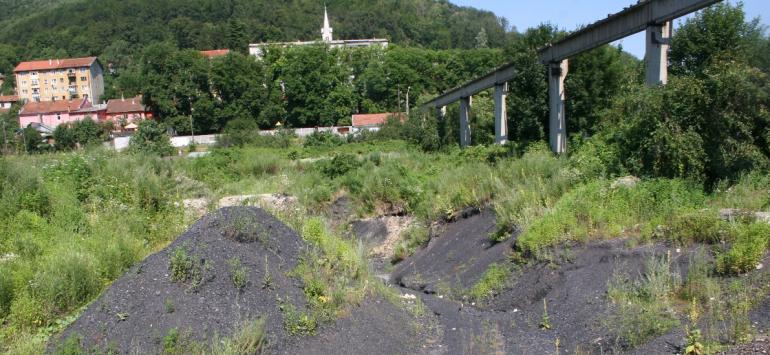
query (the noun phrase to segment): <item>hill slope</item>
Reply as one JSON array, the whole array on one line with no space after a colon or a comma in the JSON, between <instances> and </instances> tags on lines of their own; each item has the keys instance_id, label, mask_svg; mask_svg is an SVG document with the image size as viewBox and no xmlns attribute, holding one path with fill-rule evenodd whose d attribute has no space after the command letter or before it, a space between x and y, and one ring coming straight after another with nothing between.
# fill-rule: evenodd
<instances>
[{"instance_id":1,"label":"hill slope","mask_svg":"<svg viewBox=\"0 0 770 355\"><path fill-rule=\"evenodd\" d=\"M320 38L319 30L322 24L323 3L313 0L270 1L263 0L36 0L13 5L5 18L0 17L0 42L20 47L19 54L24 57L43 57L57 55L83 56L100 54L109 46L117 41L123 46L142 47L152 42L168 40L183 48L207 49L219 47L229 47L245 50L247 43L258 41L289 41ZM484 28L489 46L501 46L506 32L493 13L454 5L444 0L367 1L361 0L331 0L328 4L332 24L337 38L359 38L386 37L396 43L438 48L473 48L477 42L476 38Z\"/></svg>"}]
</instances>

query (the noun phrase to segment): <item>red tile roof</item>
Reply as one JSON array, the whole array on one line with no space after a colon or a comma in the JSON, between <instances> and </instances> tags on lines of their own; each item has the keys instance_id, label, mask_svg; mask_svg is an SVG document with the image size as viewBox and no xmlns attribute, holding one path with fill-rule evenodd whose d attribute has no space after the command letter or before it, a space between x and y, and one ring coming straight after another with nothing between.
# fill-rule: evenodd
<instances>
[{"instance_id":1,"label":"red tile roof","mask_svg":"<svg viewBox=\"0 0 770 355\"><path fill-rule=\"evenodd\" d=\"M15 95L7 95L5 96L0 96L0 102L17 102L19 101L19 97Z\"/></svg>"},{"instance_id":2,"label":"red tile roof","mask_svg":"<svg viewBox=\"0 0 770 355\"><path fill-rule=\"evenodd\" d=\"M404 122L406 117L404 113L380 113L378 114L357 114L352 116L352 124L354 127L358 127L377 126L382 125L387 122L390 117L400 117L401 122Z\"/></svg>"},{"instance_id":3,"label":"red tile roof","mask_svg":"<svg viewBox=\"0 0 770 355\"><path fill-rule=\"evenodd\" d=\"M230 51L229 49L216 49L218 50L213 50L203 51L199 52L205 57L210 58L228 55Z\"/></svg>"},{"instance_id":4,"label":"red tile roof","mask_svg":"<svg viewBox=\"0 0 770 355\"><path fill-rule=\"evenodd\" d=\"M97 57L88 57L84 58L56 59L22 62L14 70L14 72L19 72L39 70L65 69L69 68L90 67L97 59Z\"/></svg>"},{"instance_id":5,"label":"red tile roof","mask_svg":"<svg viewBox=\"0 0 770 355\"><path fill-rule=\"evenodd\" d=\"M24 105L20 111L20 115L39 114L66 112L76 111L81 108L89 106L87 99L83 98L69 101L52 101L30 102Z\"/></svg>"},{"instance_id":6,"label":"red tile roof","mask_svg":"<svg viewBox=\"0 0 770 355\"><path fill-rule=\"evenodd\" d=\"M117 99L109 100L107 104L107 113L110 114L133 113L138 112L146 112L146 107L142 103L142 96L140 95L132 98L122 99Z\"/></svg>"}]
</instances>

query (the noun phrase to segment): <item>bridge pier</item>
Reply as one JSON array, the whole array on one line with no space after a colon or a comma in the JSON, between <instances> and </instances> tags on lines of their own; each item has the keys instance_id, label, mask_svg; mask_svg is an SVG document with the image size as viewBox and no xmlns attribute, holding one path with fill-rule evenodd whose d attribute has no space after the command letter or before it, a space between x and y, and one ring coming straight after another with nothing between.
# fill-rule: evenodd
<instances>
[{"instance_id":1,"label":"bridge pier","mask_svg":"<svg viewBox=\"0 0 770 355\"><path fill-rule=\"evenodd\" d=\"M646 74L646 84L649 86L666 85L668 80L668 52L670 45L670 39L672 36L672 22L668 21L662 25L648 26L646 33L646 54L645 58Z\"/></svg>"},{"instance_id":2,"label":"bridge pier","mask_svg":"<svg viewBox=\"0 0 770 355\"><path fill-rule=\"evenodd\" d=\"M470 117L471 97L464 97L460 99L460 146L464 148L469 146L471 142L471 130L469 121Z\"/></svg>"},{"instance_id":3,"label":"bridge pier","mask_svg":"<svg viewBox=\"0 0 770 355\"><path fill-rule=\"evenodd\" d=\"M494 95L495 107L494 111L495 115L495 144L505 144L508 139L507 112L506 102L508 91L508 87L507 83L495 84L495 91Z\"/></svg>"},{"instance_id":4,"label":"bridge pier","mask_svg":"<svg viewBox=\"0 0 770 355\"><path fill-rule=\"evenodd\" d=\"M567 59L558 62L550 63L548 68L549 76L549 106L550 110L549 129L549 140L551 148L554 153L561 154L566 153L566 141L567 137L566 122L565 91L564 84L569 67Z\"/></svg>"}]
</instances>

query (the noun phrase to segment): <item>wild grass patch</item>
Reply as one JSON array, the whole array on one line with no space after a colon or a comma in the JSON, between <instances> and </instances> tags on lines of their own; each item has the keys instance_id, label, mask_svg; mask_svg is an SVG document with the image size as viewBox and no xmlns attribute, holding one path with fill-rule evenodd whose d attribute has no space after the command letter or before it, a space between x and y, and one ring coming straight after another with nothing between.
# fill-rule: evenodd
<instances>
[{"instance_id":1,"label":"wild grass patch","mask_svg":"<svg viewBox=\"0 0 770 355\"><path fill-rule=\"evenodd\" d=\"M680 323L673 309L673 294L678 288L681 282L678 274L672 270L669 259L665 257L655 257L648 260L646 264L646 272L637 279L632 276L616 273L608 286L608 297L614 306L613 313L607 320L607 327L614 330L619 344L622 348L633 348L652 338L662 335Z\"/></svg>"},{"instance_id":2,"label":"wild grass patch","mask_svg":"<svg viewBox=\"0 0 770 355\"><path fill-rule=\"evenodd\" d=\"M672 216L678 215L679 211L690 211L702 206L706 198L701 188L685 181L663 179L643 181L632 187L617 186L612 188L610 181L600 180L587 183L569 192L558 201L550 212L535 222L519 237L517 245L524 253L537 255L546 249L567 242L586 242L590 240L624 237L636 237L642 240L650 240L654 235L658 225L668 225Z\"/></svg>"}]
</instances>

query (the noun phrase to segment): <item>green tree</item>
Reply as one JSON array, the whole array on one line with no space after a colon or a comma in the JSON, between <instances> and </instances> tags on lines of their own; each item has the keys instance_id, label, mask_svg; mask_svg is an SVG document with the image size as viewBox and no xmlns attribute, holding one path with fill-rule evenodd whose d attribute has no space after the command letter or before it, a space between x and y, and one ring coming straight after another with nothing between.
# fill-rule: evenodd
<instances>
[{"instance_id":1,"label":"green tree","mask_svg":"<svg viewBox=\"0 0 770 355\"><path fill-rule=\"evenodd\" d=\"M715 62L730 60L745 62L751 65L759 65L768 53L763 36L764 30L757 19L746 21L742 3L735 5L728 3L718 3L702 11L686 21L684 25L679 28L672 39L670 58L672 73L677 75L688 74L702 75L706 69Z\"/></svg>"},{"instance_id":2,"label":"green tree","mask_svg":"<svg viewBox=\"0 0 770 355\"><path fill-rule=\"evenodd\" d=\"M171 145L169 136L166 133L163 127L155 121L149 120L145 120L139 123L138 131L131 137L129 150L132 152L137 153L152 154L164 156L173 154L173 148Z\"/></svg>"}]
</instances>

